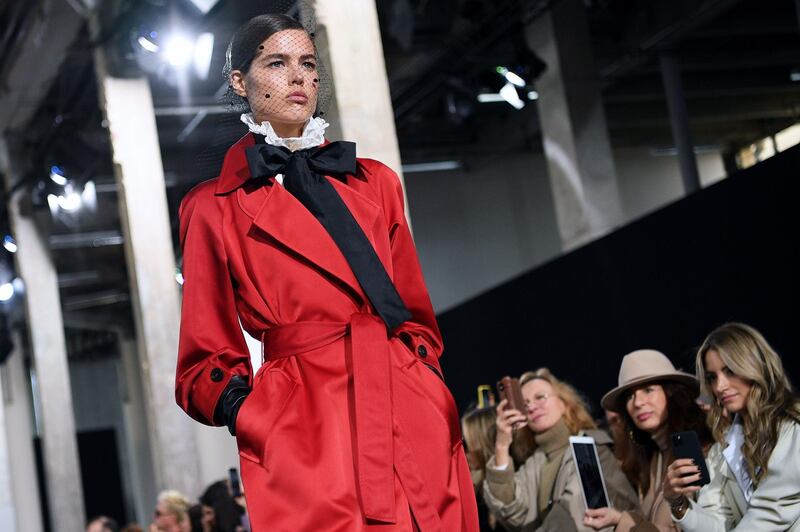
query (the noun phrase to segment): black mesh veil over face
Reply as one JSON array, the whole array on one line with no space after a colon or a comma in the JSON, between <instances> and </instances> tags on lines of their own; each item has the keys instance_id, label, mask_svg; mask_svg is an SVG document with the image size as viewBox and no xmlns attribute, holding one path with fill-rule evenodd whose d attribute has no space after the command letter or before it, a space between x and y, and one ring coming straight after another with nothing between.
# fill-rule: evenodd
<instances>
[{"instance_id":1,"label":"black mesh veil over face","mask_svg":"<svg viewBox=\"0 0 800 532\"><path fill-rule=\"evenodd\" d=\"M254 17L239 28L232 38L226 52L226 59L223 75L225 80L231 81L231 75L240 71L251 85L269 85L273 91L278 91L278 85L285 82L297 84L300 80L284 78L280 75L290 76L296 74L292 69L298 67L314 75L310 78L315 96L314 116L324 116L331 94L331 85L328 73L320 61L314 40L316 25L311 8L307 3L290 1L276 6L275 11ZM250 112L264 107L260 99L275 98L276 94L266 92L255 95L251 92L246 97L238 93L234 85L230 85L226 98L234 111ZM280 112L273 100L270 109ZM301 57L309 63L295 62ZM275 64L275 60L282 60L284 64ZM281 74L281 69L290 71Z\"/></svg>"},{"instance_id":2,"label":"black mesh veil over face","mask_svg":"<svg viewBox=\"0 0 800 532\"><path fill-rule=\"evenodd\" d=\"M283 138L301 137L305 131L324 131L324 117L332 95L332 84L328 72L321 63L314 39L316 24L311 6L305 1L285 0L272 2L264 14L253 17L236 30L227 48L223 78L228 87L223 99L227 112L216 116L217 122L213 142L197 158L197 179L202 180L218 176L226 150L250 129L267 136L271 134Z\"/></svg>"}]
</instances>

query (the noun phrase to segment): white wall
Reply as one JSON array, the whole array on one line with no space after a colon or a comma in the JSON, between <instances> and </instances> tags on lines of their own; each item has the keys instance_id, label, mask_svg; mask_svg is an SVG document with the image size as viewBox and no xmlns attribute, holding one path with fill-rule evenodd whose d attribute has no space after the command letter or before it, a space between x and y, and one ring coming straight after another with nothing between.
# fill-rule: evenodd
<instances>
[{"instance_id":1,"label":"white wall","mask_svg":"<svg viewBox=\"0 0 800 532\"><path fill-rule=\"evenodd\" d=\"M625 221L628 223L671 202L681 199L684 193L676 155L654 155L649 148L626 148L616 150L614 154L622 198ZM720 151L709 151L697 154L697 164L702 188L725 178L725 171Z\"/></svg>"},{"instance_id":2,"label":"white wall","mask_svg":"<svg viewBox=\"0 0 800 532\"><path fill-rule=\"evenodd\" d=\"M468 161L467 170L405 174L407 196L418 253L436 311L441 312L497 285L556 255L560 250L560 242L544 159L540 153L505 159L479 159Z\"/></svg>"},{"instance_id":3,"label":"white wall","mask_svg":"<svg viewBox=\"0 0 800 532\"><path fill-rule=\"evenodd\" d=\"M560 255L562 251L546 164L541 152L490 158L464 160L465 168L461 170L405 174L405 183L415 240L428 287L436 312L443 312ZM646 148L627 148L614 151L624 215L626 223L682 197L683 190L676 156L655 156ZM706 186L724 177L725 173L720 152L699 154L698 163L702 186Z\"/></svg>"}]
</instances>

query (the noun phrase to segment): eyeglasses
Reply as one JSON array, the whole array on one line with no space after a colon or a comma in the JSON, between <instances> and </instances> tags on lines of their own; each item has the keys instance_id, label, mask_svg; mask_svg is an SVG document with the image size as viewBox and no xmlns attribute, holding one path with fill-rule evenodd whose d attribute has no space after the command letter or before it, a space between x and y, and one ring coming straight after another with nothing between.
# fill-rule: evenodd
<instances>
[{"instance_id":1,"label":"eyeglasses","mask_svg":"<svg viewBox=\"0 0 800 532\"><path fill-rule=\"evenodd\" d=\"M548 393L535 394L532 400L525 399L526 405L542 405L547 401L549 397Z\"/></svg>"}]
</instances>

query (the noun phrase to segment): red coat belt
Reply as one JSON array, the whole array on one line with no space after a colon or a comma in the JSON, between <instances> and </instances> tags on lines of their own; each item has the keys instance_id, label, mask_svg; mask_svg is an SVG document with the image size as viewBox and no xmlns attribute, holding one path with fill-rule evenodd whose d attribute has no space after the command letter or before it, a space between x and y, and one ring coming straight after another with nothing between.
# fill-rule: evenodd
<instances>
[{"instance_id":1,"label":"red coat belt","mask_svg":"<svg viewBox=\"0 0 800 532\"><path fill-rule=\"evenodd\" d=\"M351 339L356 441L356 468L357 488L366 519L387 523L395 522L393 423L391 393L391 373L386 324L377 315L357 312L351 316L350 322L299 322L270 328L263 333L262 341L264 357L268 360L300 355L332 343L349 334Z\"/></svg>"}]
</instances>

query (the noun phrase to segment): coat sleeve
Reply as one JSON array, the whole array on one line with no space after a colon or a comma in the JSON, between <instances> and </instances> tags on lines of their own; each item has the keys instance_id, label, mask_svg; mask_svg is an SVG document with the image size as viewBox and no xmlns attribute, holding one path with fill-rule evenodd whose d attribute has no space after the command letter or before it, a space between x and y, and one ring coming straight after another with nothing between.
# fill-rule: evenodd
<instances>
[{"instance_id":1,"label":"coat sleeve","mask_svg":"<svg viewBox=\"0 0 800 532\"><path fill-rule=\"evenodd\" d=\"M403 190L397 175L388 167L380 165L389 178L382 180L387 190L384 194L384 206L387 212L393 267L394 284L407 308L412 313L412 318L399 326L396 332L399 337L414 352L426 358L425 362L433 365L441 372L439 361L443 348L443 343L423 275L414 243L404 211L404 201Z\"/></svg>"},{"instance_id":2,"label":"coat sleeve","mask_svg":"<svg viewBox=\"0 0 800 532\"><path fill-rule=\"evenodd\" d=\"M751 495L746 513L734 530L742 532L756 530L785 530L792 529L800 523L800 424L793 422L785 422L781 429L778 440L769 459L767 472Z\"/></svg>"},{"instance_id":3,"label":"coat sleeve","mask_svg":"<svg viewBox=\"0 0 800 532\"><path fill-rule=\"evenodd\" d=\"M229 272L223 234L223 200L213 195L213 186L208 182L190 191L184 199L179 210L181 243L183 251L183 301L176 378L176 401L191 417L205 424L220 425L223 421L214 419L214 412L221 394L233 376L240 375L252 386L252 371L249 352L238 319L235 303L233 282Z\"/></svg>"},{"instance_id":4,"label":"coat sleeve","mask_svg":"<svg viewBox=\"0 0 800 532\"><path fill-rule=\"evenodd\" d=\"M682 519L678 520L670 513L673 520L684 532L722 532L732 528L733 516L723 493L723 485L726 476L723 469L728 467L725 461L718 443L712 446L706 459L711 480L709 484L702 487L698 494L697 502L689 498L689 507Z\"/></svg>"},{"instance_id":5,"label":"coat sleeve","mask_svg":"<svg viewBox=\"0 0 800 532\"><path fill-rule=\"evenodd\" d=\"M504 470L497 469L495 465L495 459L493 455L486 465L486 478L483 485L483 497L487 506L498 518L503 525L510 530L519 530L525 525L532 523L537 517L535 503L531 506L531 502L536 500L536 479L532 469L532 457L515 472L513 462Z\"/></svg>"}]
</instances>

